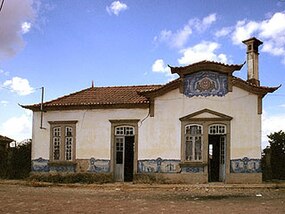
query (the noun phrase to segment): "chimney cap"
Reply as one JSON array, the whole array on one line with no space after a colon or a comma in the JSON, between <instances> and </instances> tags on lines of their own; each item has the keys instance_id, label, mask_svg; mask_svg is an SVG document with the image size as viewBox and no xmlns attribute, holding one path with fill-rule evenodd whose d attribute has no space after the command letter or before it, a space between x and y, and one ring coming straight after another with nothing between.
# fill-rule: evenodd
<instances>
[{"instance_id":1,"label":"chimney cap","mask_svg":"<svg viewBox=\"0 0 285 214\"><path fill-rule=\"evenodd\" d=\"M248 39L243 41L242 42L247 45L247 44L252 43L254 43L258 46L264 43L258 39L254 37L252 37Z\"/></svg>"}]
</instances>

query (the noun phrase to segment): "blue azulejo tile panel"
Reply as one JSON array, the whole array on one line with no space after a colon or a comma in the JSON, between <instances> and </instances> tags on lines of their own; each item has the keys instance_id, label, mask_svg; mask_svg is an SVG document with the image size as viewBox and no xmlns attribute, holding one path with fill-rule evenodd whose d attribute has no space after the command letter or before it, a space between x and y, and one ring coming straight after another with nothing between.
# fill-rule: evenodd
<instances>
[{"instance_id":1,"label":"blue azulejo tile panel","mask_svg":"<svg viewBox=\"0 0 285 214\"><path fill-rule=\"evenodd\" d=\"M105 173L111 172L110 171L110 160L104 159L96 159L92 157L89 161L89 163L88 172Z\"/></svg>"},{"instance_id":2,"label":"blue azulejo tile panel","mask_svg":"<svg viewBox=\"0 0 285 214\"><path fill-rule=\"evenodd\" d=\"M48 159L44 159L40 157L40 158L32 160L31 167L32 172L49 172L50 168L49 170L48 161L49 161Z\"/></svg>"},{"instance_id":3,"label":"blue azulejo tile panel","mask_svg":"<svg viewBox=\"0 0 285 214\"><path fill-rule=\"evenodd\" d=\"M230 161L230 169L231 173L260 173L261 171L261 163L260 159L251 159L247 157L245 157L241 159L234 159Z\"/></svg>"},{"instance_id":4,"label":"blue azulejo tile panel","mask_svg":"<svg viewBox=\"0 0 285 214\"><path fill-rule=\"evenodd\" d=\"M184 94L189 97L196 96L225 96L228 92L228 78L226 74L223 74L211 71L201 71L196 73L188 75L184 77Z\"/></svg>"},{"instance_id":5,"label":"blue azulejo tile panel","mask_svg":"<svg viewBox=\"0 0 285 214\"><path fill-rule=\"evenodd\" d=\"M72 165L68 165L70 164L66 165L62 164L63 165L51 165L49 166L50 172L76 172L76 164Z\"/></svg>"},{"instance_id":6,"label":"blue azulejo tile panel","mask_svg":"<svg viewBox=\"0 0 285 214\"><path fill-rule=\"evenodd\" d=\"M181 166L181 172L184 173L199 173L204 172L204 168L203 166L199 167L201 166L198 167L194 166L196 167L192 166Z\"/></svg>"},{"instance_id":7,"label":"blue azulejo tile panel","mask_svg":"<svg viewBox=\"0 0 285 214\"><path fill-rule=\"evenodd\" d=\"M138 173L173 173L178 172L180 160L170 159L163 159L159 157L160 158L154 159L150 159L138 160Z\"/></svg>"}]
</instances>

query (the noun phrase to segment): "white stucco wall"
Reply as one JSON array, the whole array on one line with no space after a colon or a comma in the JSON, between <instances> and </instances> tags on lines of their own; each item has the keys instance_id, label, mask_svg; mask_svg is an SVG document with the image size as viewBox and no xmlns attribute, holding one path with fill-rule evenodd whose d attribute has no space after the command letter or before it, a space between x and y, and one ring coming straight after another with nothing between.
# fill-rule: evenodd
<instances>
[{"instance_id":1,"label":"white stucco wall","mask_svg":"<svg viewBox=\"0 0 285 214\"><path fill-rule=\"evenodd\" d=\"M43 127L46 129L40 129L40 112L34 112L33 117L33 139L32 160L41 157L45 159L49 159L50 141L50 125L47 121L70 121L74 120L78 121L76 125L76 158L81 159L89 159L94 156L97 159L110 159L111 141L111 124L108 120L125 119L142 119L148 115L148 109L112 109L114 110L106 109L99 109L95 110L88 110L58 111L47 111L44 115Z\"/></svg>"},{"instance_id":2,"label":"white stucco wall","mask_svg":"<svg viewBox=\"0 0 285 214\"><path fill-rule=\"evenodd\" d=\"M231 159L247 157L252 158L260 158L261 146L261 116L257 114L257 96L233 86L233 92L229 92L225 97L195 97L189 98L180 93L178 88L155 99L154 117L148 117L143 122L139 122L138 147L138 159L155 159L159 157L166 159L180 159L181 139L181 123L179 118L183 117L206 108L232 117L231 126ZM32 158L35 159L41 157L47 159L49 158L50 135L50 130L48 121L54 121L77 120L76 129L76 158L81 159L88 159L92 157L110 159L111 131L111 126L110 119L144 119L148 114L148 109L108 109L104 110L81 110L61 112L57 111L52 111L44 113L44 126L46 129L39 129L40 125L40 112L34 113L33 126L33 145Z\"/></svg>"},{"instance_id":3,"label":"white stucco wall","mask_svg":"<svg viewBox=\"0 0 285 214\"><path fill-rule=\"evenodd\" d=\"M169 158L175 158L180 159L181 139L181 126L179 118L183 117L206 108L232 117L231 126L231 159L246 157L255 158L260 158L261 138L261 116L257 114L257 96L236 87L233 87L233 92L228 93L225 97L195 97L189 98L180 93L179 92L179 88L155 99L155 117L151 118L144 122L141 128L141 133L150 133L148 134L140 134L140 140L139 157L144 158L156 157Z\"/></svg>"}]
</instances>

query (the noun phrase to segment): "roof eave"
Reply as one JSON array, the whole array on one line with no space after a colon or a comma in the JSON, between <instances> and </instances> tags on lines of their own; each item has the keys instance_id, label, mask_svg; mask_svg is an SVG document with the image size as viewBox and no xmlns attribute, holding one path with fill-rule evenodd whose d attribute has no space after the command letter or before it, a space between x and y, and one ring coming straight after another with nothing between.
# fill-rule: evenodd
<instances>
[{"instance_id":1,"label":"roof eave","mask_svg":"<svg viewBox=\"0 0 285 214\"><path fill-rule=\"evenodd\" d=\"M178 78L166 84L160 88L150 91L147 91L139 92L139 94L149 99L154 98L154 97L162 95L170 91L171 90L178 88L182 85L181 84L182 79L180 78Z\"/></svg>"},{"instance_id":2,"label":"roof eave","mask_svg":"<svg viewBox=\"0 0 285 214\"><path fill-rule=\"evenodd\" d=\"M273 93L274 92L282 86L280 85L276 87L273 87L257 86L250 83L239 78L236 78L236 77L231 81L233 81L233 85L240 88L248 91L254 94L261 95L263 98L266 94L271 93Z\"/></svg>"},{"instance_id":3,"label":"roof eave","mask_svg":"<svg viewBox=\"0 0 285 214\"><path fill-rule=\"evenodd\" d=\"M1 142L10 143L14 141L16 141L12 139L5 136L2 136L1 134L0 141Z\"/></svg>"},{"instance_id":4,"label":"roof eave","mask_svg":"<svg viewBox=\"0 0 285 214\"><path fill-rule=\"evenodd\" d=\"M149 102L139 102L137 103L124 103L104 104L95 104L75 105L45 105L43 106L43 110L44 112L49 111L55 111L72 110L76 110L95 109L110 109L121 108L125 109L132 108L148 108L149 106ZM34 106L22 106L23 108L31 110L34 112L40 112L41 110L40 106L36 105L32 105Z\"/></svg>"},{"instance_id":5,"label":"roof eave","mask_svg":"<svg viewBox=\"0 0 285 214\"><path fill-rule=\"evenodd\" d=\"M209 70L216 71L222 73L229 74L227 75L232 75L233 72L241 69L245 63L245 62L242 64L238 64L230 65L216 62L210 61L204 61L206 60L199 62L191 64L191 65L180 67L173 67L169 65L172 74L177 73L180 77L184 77L186 75L194 73L200 71L205 70Z\"/></svg>"}]
</instances>

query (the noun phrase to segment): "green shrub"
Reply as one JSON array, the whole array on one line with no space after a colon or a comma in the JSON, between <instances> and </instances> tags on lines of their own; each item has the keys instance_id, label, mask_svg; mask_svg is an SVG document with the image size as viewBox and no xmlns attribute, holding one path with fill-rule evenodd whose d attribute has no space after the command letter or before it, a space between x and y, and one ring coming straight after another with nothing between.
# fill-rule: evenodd
<instances>
[{"instance_id":1,"label":"green shrub","mask_svg":"<svg viewBox=\"0 0 285 214\"><path fill-rule=\"evenodd\" d=\"M21 179L26 178L28 177L31 170L31 140L27 140L25 143L6 149L2 147L0 147L0 176L1 178L12 179Z\"/></svg>"}]
</instances>

